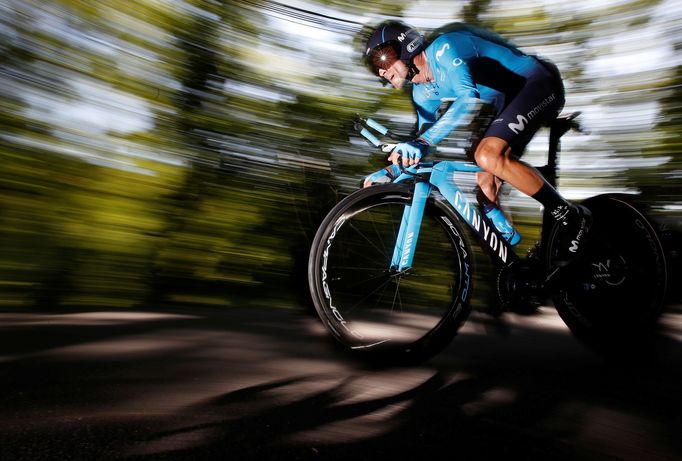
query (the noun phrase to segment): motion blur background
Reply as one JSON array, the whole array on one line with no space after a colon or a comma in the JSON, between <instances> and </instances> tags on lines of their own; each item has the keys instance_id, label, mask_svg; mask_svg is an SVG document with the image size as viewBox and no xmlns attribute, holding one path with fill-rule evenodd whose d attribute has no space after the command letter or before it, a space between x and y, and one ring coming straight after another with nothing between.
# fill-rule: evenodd
<instances>
[{"instance_id":1,"label":"motion blur background","mask_svg":"<svg viewBox=\"0 0 682 461\"><path fill-rule=\"evenodd\" d=\"M455 20L489 27L525 50L556 62L565 78L568 111L580 111L589 134L570 134L564 139L559 188L571 200L605 192L638 192L664 227L673 228L682 221L682 85L682 2L676 0L511 0L450 1L240 0L36 1L0 0L0 305L6 308L70 309L108 307L155 307L175 304L225 306L247 304L285 306L306 299L305 268L308 247L323 215L338 199L358 186L361 177L381 167L385 161L351 132L354 114L372 116L399 131L409 132L415 120L407 93L383 88L360 62L359 31L388 17L401 18L426 33ZM504 198L526 238L522 245L531 246L539 225L539 210L534 202L511 190ZM546 145L546 133L540 133L529 147L526 159L539 164Z\"/></svg>"}]
</instances>

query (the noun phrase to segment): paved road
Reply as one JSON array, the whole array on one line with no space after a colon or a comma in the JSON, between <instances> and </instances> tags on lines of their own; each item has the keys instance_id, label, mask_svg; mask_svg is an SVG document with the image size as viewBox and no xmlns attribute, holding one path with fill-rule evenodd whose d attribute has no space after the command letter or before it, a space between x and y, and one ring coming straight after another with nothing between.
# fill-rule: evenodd
<instances>
[{"instance_id":1,"label":"paved road","mask_svg":"<svg viewBox=\"0 0 682 461\"><path fill-rule=\"evenodd\" d=\"M0 312L0 460L84 459L230 459L327 460L438 459L629 460L679 460L682 456L682 391L682 315L665 315L666 329L654 358L646 363L607 364L572 338L551 308L543 308L537 316L523 317L510 315L499 321L475 315L448 349L422 367L371 371L339 354L311 315L291 309L232 308L157 312L110 311L52 314Z\"/></svg>"}]
</instances>

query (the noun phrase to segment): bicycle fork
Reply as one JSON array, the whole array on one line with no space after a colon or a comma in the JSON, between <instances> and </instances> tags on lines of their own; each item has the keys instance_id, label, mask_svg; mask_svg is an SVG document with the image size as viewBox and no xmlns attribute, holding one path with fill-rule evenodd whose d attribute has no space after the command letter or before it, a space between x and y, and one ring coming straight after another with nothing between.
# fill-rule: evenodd
<instances>
[{"instance_id":1,"label":"bicycle fork","mask_svg":"<svg viewBox=\"0 0 682 461\"><path fill-rule=\"evenodd\" d=\"M405 206L390 266L391 271L399 273L404 271L412 266L414 256L427 199L431 191L432 186L427 182L416 182L411 203Z\"/></svg>"},{"instance_id":2,"label":"bicycle fork","mask_svg":"<svg viewBox=\"0 0 682 461\"><path fill-rule=\"evenodd\" d=\"M479 167L458 162L440 162L419 172L430 172L430 182L422 181L416 182L413 191L412 201L405 207L389 270L400 273L412 267L414 255L419 235L420 227L428 197L433 187L437 187L440 192L467 224L479 237L489 249L493 257L504 265L511 264L519 260L518 256L512 251L509 244L490 221L479 213L476 209L461 193L458 187L451 178L455 172L475 172L480 171ZM404 177L400 176L395 182L400 182Z\"/></svg>"}]
</instances>

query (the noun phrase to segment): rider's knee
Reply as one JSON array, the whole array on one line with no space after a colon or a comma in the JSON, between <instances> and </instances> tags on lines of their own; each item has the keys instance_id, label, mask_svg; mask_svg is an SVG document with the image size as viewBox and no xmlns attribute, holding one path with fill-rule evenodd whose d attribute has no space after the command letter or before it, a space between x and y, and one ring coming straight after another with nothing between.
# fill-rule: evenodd
<instances>
[{"instance_id":1,"label":"rider's knee","mask_svg":"<svg viewBox=\"0 0 682 461\"><path fill-rule=\"evenodd\" d=\"M481 142L476 151L474 156L477 164L485 171L499 176L500 170L503 166L505 158L504 154L504 150L502 150L497 146L490 143Z\"/></svg>"}]
</instances>

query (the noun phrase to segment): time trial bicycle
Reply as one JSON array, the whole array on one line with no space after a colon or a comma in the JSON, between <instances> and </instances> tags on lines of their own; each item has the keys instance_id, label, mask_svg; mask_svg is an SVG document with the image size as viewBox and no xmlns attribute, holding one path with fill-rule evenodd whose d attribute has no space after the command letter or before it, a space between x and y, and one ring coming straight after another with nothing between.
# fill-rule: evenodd
<instances>
[{"instance_id":1,"label":"time trial bicycle","mask_svg":"<svg viewBox=\"0 0 682 461\"><path fill-rule=\"evenodd\" d=\"M554 220L545 213L540 241L526 257L519 256L503 236L458 187L456 173L475 173L481 169L470 162L444 160L420 163L406 168L390 183L360 189L340 201L323 220L313 241L308 264L309 287L316 311L331 335L346 349L367 358L404 362L418 362L430 357L447 346L470 314L475 268L471 240L486 250L494 264L493 285L499 303L507 308L535 304L551 296L560 316L576 336L595 346L617 347L652 329L661 312L667 283L666 263L661 242L653 225L628 194L606 194L590 198L581 203L592 212L594 220L584 252L570 264L558 266L556 260L563 236ZM539 169L553 186L556 182L560 138L571 129L581 129L576 119L578 112L557 117L550 125L548 163ZM368 126L384 136L389 131L373 119L364 119L359 131L374 144L386 152L395 146L368 132Z\"/></svg>"}]
</instances>

